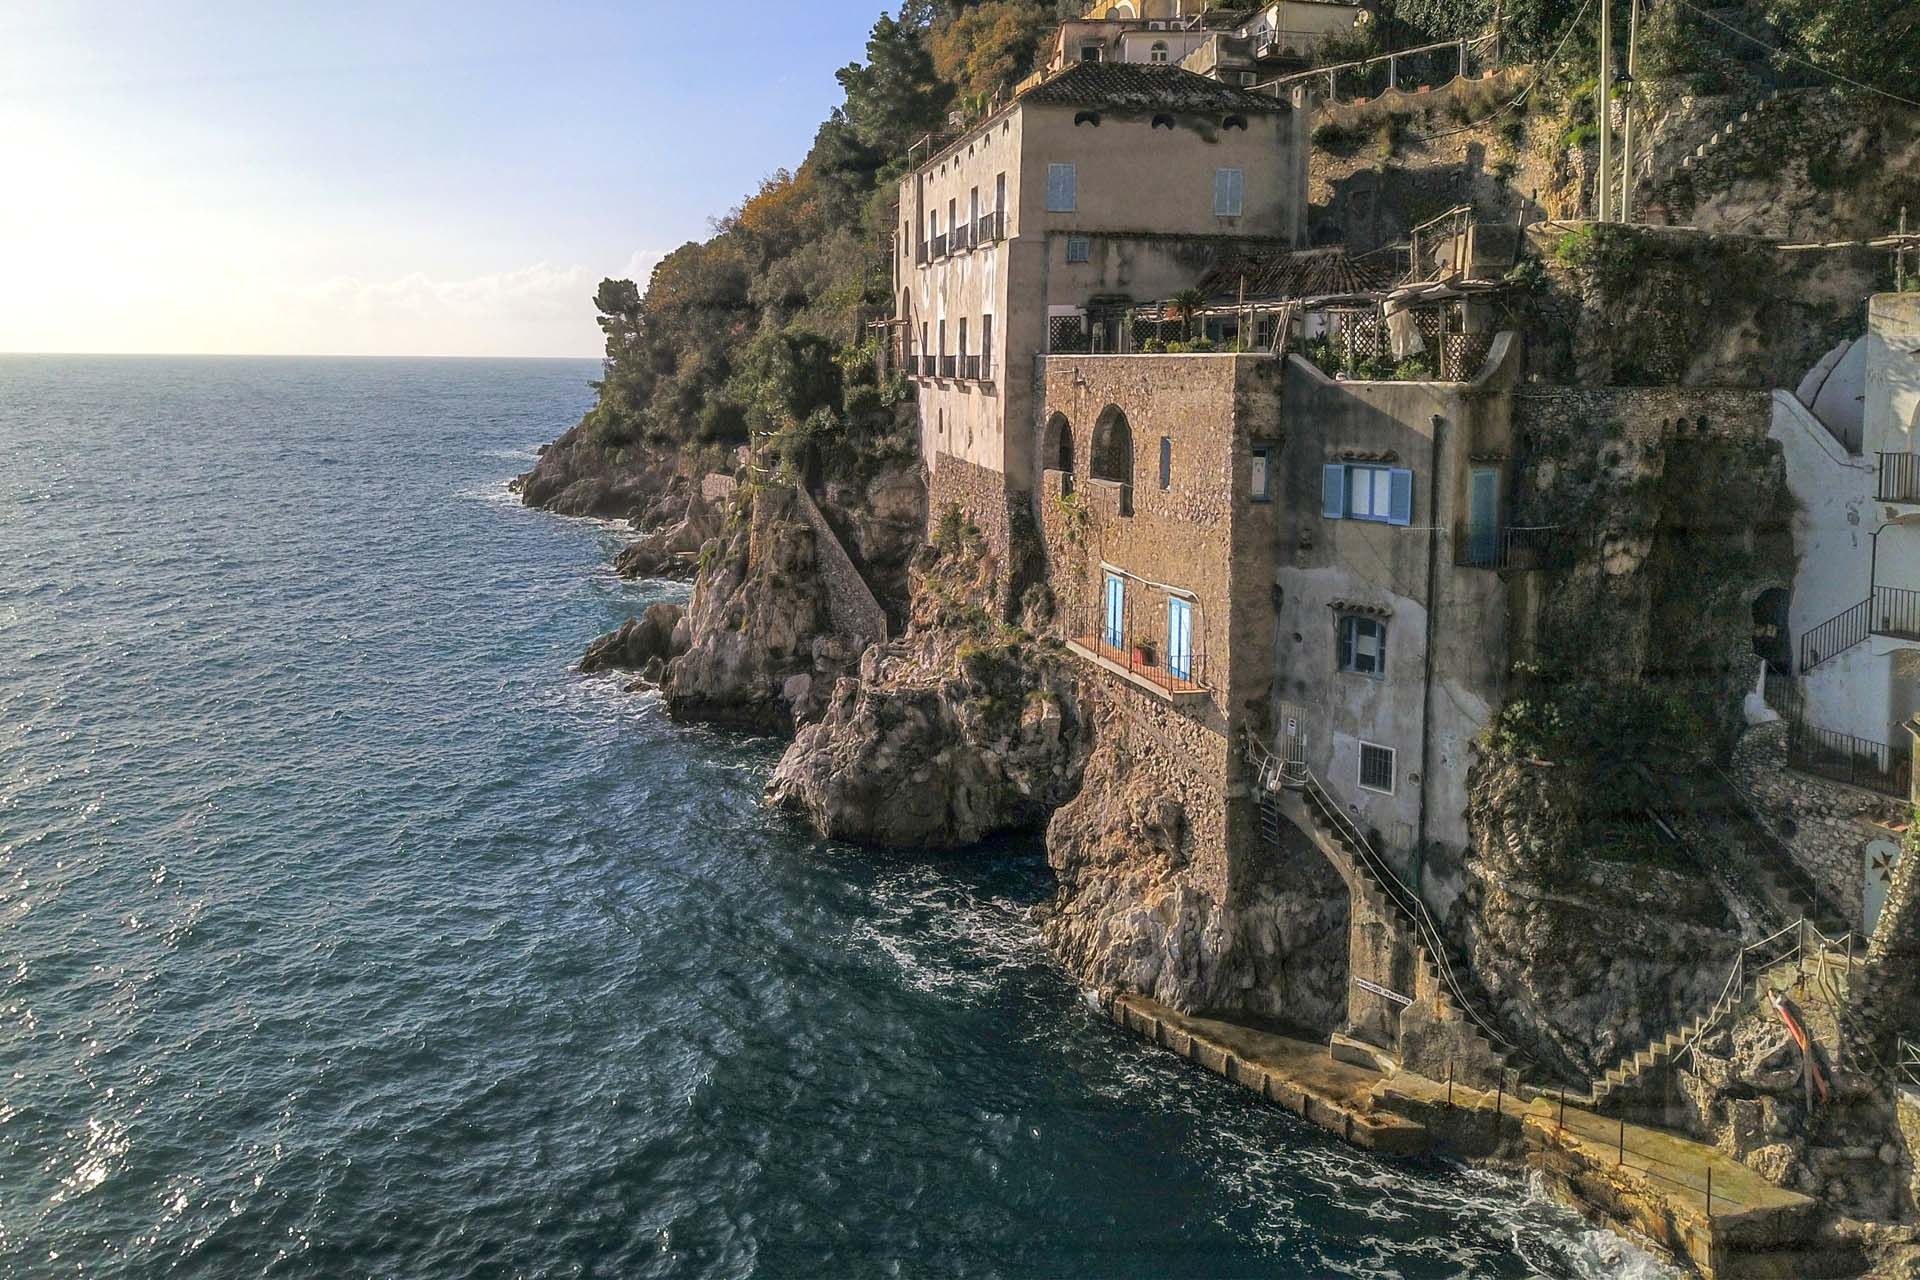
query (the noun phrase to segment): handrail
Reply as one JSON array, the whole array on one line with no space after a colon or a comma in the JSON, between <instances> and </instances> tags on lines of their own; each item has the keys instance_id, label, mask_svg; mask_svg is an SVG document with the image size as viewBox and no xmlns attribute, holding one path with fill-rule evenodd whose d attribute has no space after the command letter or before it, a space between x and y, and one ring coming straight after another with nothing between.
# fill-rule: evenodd
<instances>
[{"instance_id":1,"label":"handrail","mask_svg":"<svg viewBox=\"0 0 1920 1280\"><path fill-rule=\"evenodd\" d=\"M1674 1059L1691 1054L1696 1070L1698 1065L1698 1046L1703 1039L1717 1029L1723 1019L1736 1008L1745 1003L1748 983L1748 957L1770 947L1784 937L1792 934L1792 943L1764 961L1760 970L1761 974L1791 959L1803 961L1808 951L1807 934L1819 942L1819 955L1823 958L1835 949L1850 955L1855 936L1850 932L1838 940L1828 938L1805 917L1746 947L1737 955L1721 993L1707 1013L1697 1020L1696 1029L1673 1054Z\"/></svg>"},{"instance_id":2,"label":"handrail","mask_svg":"<svg viewBox=\"0 0 1920 1280\"><path fill-rule=\"evenodd\" d=\"M1895 1049L1895 1070L1910 1083L1920 1087L1920 1044L1901 1036L1897 1039Z\"/></svg>"},{"instance_id":3,"label":"handrail","mask_svg":"<svg viewBox=\"0 0 1920 1280\"><path fill-rule=\"evenodd\" d=\"M1251 86L1252 91L1277 91L1283 87L1299 82L1323 77L1331 78L1338 73L1355 69L1363 69L1377 64L1442 49L1452 48L1465 50L1497 42L1497 35L1489 34L1469 39L1450 39L1379 55L1370 58L1329 65L1287 75Z\"/></svg>"},{"instance_id":4,"label":"handrail","mask_svg":"<svg viewBox=\"0 0 1920 1280\"><path fill-rule=\"evenodd\" d=\"M1474 1003L1468 999L1457 978L1443 937L1423 902L1373 848L1358 828L1327 792L1302 759L1288 761L1274 772L1279 776L1297 780L1314 806L1335 825L1373 878L1410 919L1434 963L1434 967L1454 1004L1471 1023L1501 1051L1529 1062L1531 1058L1480 1015ZM1268 767L1278 763L1272 751L1251 735L1245 736L1250 755L1258 752L1266 762L1255 761L1265 779Z\"/></svg>"},{"instance_id":5,"label":"handrail","mask_svg":"<svg viewBox=\"0 0 1920 1280\"><path fill-rule=\"evenodd\" d=\"M1801 637L1800 670L1803 675L1865 641L1871 633L1874 600L1871 596L1820 624Z\"/></svg>"}]
</instances>

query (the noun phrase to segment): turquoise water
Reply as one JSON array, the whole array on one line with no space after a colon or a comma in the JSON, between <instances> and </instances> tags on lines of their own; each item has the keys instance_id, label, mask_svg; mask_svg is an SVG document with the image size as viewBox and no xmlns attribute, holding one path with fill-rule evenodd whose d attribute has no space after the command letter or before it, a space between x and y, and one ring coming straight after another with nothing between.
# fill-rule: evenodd
<instances>
[{"instance_id":1,"label":"turquoise water","mask_svg":"<svg viewBox=\"0 0 1920 1280\"><path fill-rule=\"evenodd\" d=\"M0 1145L0 1276L1578 1276L1648 1268L1511 1180L1475 1171L1376 1163L1107 1026L1049 964L1025 915L1050 886L1032 841L950 858L846 850L805 839L756 803L778 745L672 726L654 701L569 669L586 639L676 587L620 582L605 569L616 531L517 508L503 484L588 405L592 362L0 358Z\"/></svg>"}]
</instances>

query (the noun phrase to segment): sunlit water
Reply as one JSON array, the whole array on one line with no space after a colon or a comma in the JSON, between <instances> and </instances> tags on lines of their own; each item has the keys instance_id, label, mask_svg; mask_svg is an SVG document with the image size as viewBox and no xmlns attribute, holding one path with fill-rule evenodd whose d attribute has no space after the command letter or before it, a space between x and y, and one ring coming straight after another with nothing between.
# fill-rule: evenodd
<instances>
[{"instance_id":1,"label":"sunlit water","mask_svg":"<svg viewBox=\"0 0 1920 1280\"><path fill-rule=\"evenodd\" d=\"M671 725L653 700L569 669L584 641L674 587L619 582L605 568L616 530L519 509L503 484L588 405L592 363L0 358L0 1273L9 1276L1476 1276L1652 1274L1650 1265L1502 1176L1370 1160L1102 1022L1046 959L1026 915L1050 884L1031 842L959 857L872 853L812 843L757 805L776 746Z\"/></svg>"}]
</instances>

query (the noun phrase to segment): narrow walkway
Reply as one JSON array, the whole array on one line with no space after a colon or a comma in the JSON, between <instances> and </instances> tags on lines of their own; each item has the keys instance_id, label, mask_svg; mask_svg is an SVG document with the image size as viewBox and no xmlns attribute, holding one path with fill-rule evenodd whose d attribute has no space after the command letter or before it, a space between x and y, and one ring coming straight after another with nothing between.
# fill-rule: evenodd
<instances>
[{"instance_id":1,"label":"narrow walkway","mask_svg":"<svg viewBox=\"0 0 1920 1280\"><path fill-rule=\"evenodd\" d=\"M1705 1276L1824 1273L1812 1241L1820 1211L1816 1200L1773 1184L1715 1147L1671 1131L1619 1121L1549 1097L1525 1098L1334 1059L1326 1046L1215 1019L1181 1014L1142 996L1117 997L1109 1011L1118 1024L1368 1150L1394 1155L1445 1154L1463 1158L1523 1158L1576 1206L1686 1258Z\"/></svg>"}]
</instances>

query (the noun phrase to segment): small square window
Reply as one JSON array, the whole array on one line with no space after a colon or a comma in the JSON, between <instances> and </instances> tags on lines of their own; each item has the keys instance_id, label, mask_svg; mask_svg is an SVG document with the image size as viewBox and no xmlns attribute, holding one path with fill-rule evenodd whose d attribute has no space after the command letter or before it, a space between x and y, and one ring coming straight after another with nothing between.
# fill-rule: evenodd
<instances>
[{"instance_id":1,"label":"small square window","mask_svg":"<svg viewBox=\"0 0 1920 1280\"><path fill-rule=\"evenodd\" d=\"M1090 261L1090 237L1076 236L1068 236L1066 243L1066 262L1071 263L1085 263Z\"/></svg>"},{"instance_id":2,"label":"small square window","mask_svg":"<svg viewBox=\"0 0 1920 1280\"><path fill-rule=\"evenodd\" d=\"M1357 615L1342 615L1339 620L1339 667L1341 671L1379 679L1385 677L1387 626L1383 620Z\"/></svg>"},{"instance_id":3,"label":"small square window","mask_svg":"<svg viewBox=\"0 0 1920 1280\"><path fill-rule=\"evenodd\" d=\"M1395 753L1392 749L1363 741L1360 745L1359 766L1359 786L1364 789L1392 795L1394 789Z\"/></svg>"},{"instance_id":4,"label":"small square window","mask_svg":"<svg viewBox=\"0 0 1920 1280\"><path fill-rule=\"evenodd\" d=\"M1259 503L1271 502L1270 483L1270 454L1267 449L1261 448L1252 450L1250 458L1250 493L1251 501Z\"/></svg>"}]
</instances>

